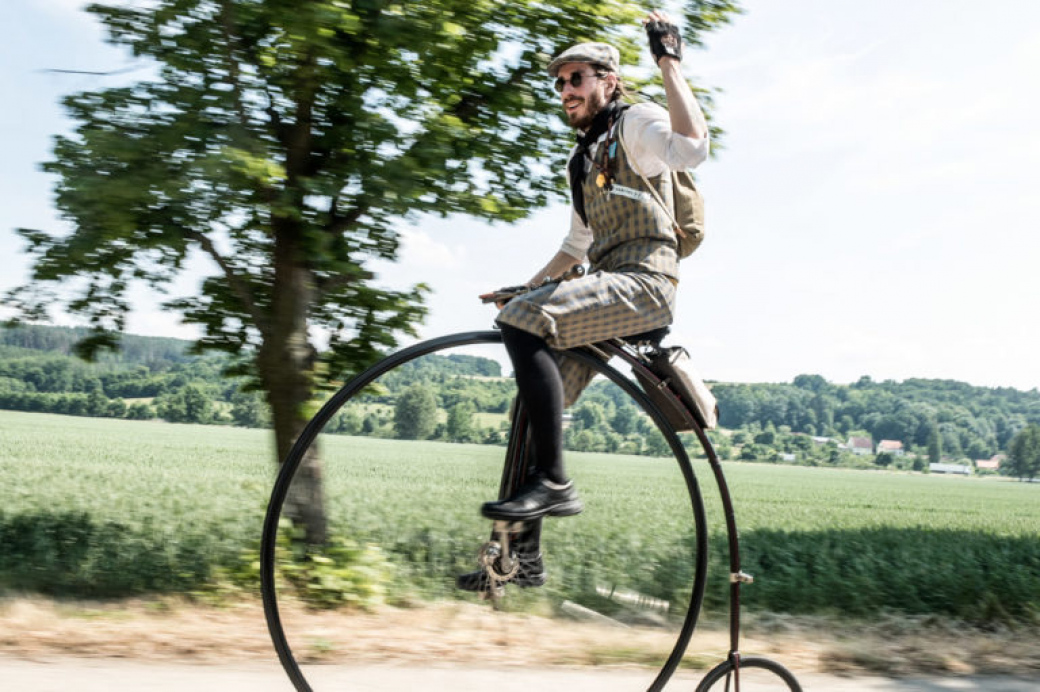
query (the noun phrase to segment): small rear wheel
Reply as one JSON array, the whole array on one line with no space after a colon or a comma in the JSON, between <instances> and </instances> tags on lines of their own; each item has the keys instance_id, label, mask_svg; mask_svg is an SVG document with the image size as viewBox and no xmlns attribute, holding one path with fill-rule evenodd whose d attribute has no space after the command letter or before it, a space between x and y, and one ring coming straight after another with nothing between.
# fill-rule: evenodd
<instances>
[{"instance_id":1,"label":"small rear wheel","mask_svg":"<svg viewBox=\"0 0 1040 692\"><path fill-rule=\"evenodd\" d=\"M696 688L697 692L779 692L786 690L793 692L801 692L802 688L792 673L782 665L769 659L760 657L740 657L739 670L736 670L733 660L727 660L712 669Z\"/></svg>"}]
</instances>

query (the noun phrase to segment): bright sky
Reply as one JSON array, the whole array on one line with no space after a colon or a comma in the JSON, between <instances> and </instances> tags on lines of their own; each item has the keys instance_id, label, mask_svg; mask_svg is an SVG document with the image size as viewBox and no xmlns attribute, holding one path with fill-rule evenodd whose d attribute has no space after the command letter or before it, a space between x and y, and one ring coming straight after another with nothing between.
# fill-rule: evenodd
<instances>
[{"instance_id":1,"label":"bright sky","mask_svg":"<svg viewBox=\"0 0 1040 692\"><path fill-rule=\"evenodd\" d=\"M695 82L719 88L714 116L726 130L724 151L697 170L708 207L709 239L684 263L673 342L688 346L707 378L728 381L789 381L799 373L817 373L834 382L922 377L955 379L986 386L1040 387L1040 309L1040 132L1035 125L1040 100L1040 2L1007 0L984 6L969 0L784 0L743 0L747 13L710 38L706 51L688 51L684 69ZM111 85L112 78L44 74L42 68L109 70L129 65L127 56L101 43L100 32L75 0L2 0L0 19L8 34L0 48L0 85L9 105L0 112L2 203L0 207L0 291L24 280L26 263L14 227L61 229L51 205L53 180L37 169L49 157L53 135L70 128L58 103L62 94ZM524 281L556 251L568 221L567 206L559 203L514 226L489 226L466 219L425 220L405 229L402 262L380 270L389 284L423 281L434 288L424 336L490 327L494 313L475 298L492 287ZM130 326L135 333L192 337L193 332L143 298ZM193 274L174 291L189 292L199 279Z\"/></svg>"}]
</instances>

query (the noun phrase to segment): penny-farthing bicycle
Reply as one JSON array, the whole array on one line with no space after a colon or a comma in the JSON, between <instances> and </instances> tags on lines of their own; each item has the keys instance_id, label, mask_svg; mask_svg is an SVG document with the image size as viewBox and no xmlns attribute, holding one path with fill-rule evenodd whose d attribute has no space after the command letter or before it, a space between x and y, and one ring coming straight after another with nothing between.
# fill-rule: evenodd
<instances>
[{"instance_id":1,"label":"penny-farthing bicycle","mask_svg":"<svg viewBox=\"0 0 1040 692\"><path fill-rule=\"evenodd\" d=\"M440 460L430 444L325 434L346 409L360 407L371 417L377 409L381 383L421 376L424 360L479 346L502 350L498 331L459 333L418 343L391 355L350 380L313 417L283 463L267 508L261 550L262 593L267 623L280 660L296 690L347 689L341 682L325 684L316 647L337 648L330 638L337 633L349 643L356 621L349 616L316 632L311 624L296 625L283 606L292 600L276 565L285 504L295 477L315 446L321 444L331 526L365 543L376 543L395 567L390 606L381 611L411 634L386 643L387 650L421 647L448 661L480 643L474 658L461 658L487 667L505 659L514 665L502 673L515 677L527 643L540 641L543 661L546 649L559 655L550 661L615 664L646 673L633 689L662 690L666 686L725 691L801 690L792 674L773 660L739 655L739 588L751 578L742 572L733 507L717 455L695 417L675 396L664 400L684 415L719 487L730 547L730 653L704 676L682 663L698 618L708 577L708 530L705 509L691 459L669 416L625 371L635 374L647 386L668 389L647 365L665 330L563 351L560 357L577 359L606 379L615 409L636 408L642 434L656 436L659 457L570 454L570 463L588 509L580 516L547 521L541 542L550 575L545 587L521 589L509 583L518 568L515 541L529 527L493 521L489 539L475 552L490 527L477 511L487 494L487 477L501 462L502 446L446 445L448 461ZM508 496L527 473L526 417L521 405L512 406L499 497ZM453 575L473 569L474 559L488 577L483 601L453 590ZM568 660L566 647L575 640L586 641L584 653ZM416 606L417 599L436 607ZM558 645L550 636L561 631Z\"/></svg>"}]
</instances>

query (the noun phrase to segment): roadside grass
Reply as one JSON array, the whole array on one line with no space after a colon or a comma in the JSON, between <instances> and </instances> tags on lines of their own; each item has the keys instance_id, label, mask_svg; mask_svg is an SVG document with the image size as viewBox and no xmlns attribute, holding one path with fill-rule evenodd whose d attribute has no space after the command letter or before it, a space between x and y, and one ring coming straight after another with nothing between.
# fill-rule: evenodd
<instances>
[{"instance_id":1,"label":"roadside grass","mask_svg":"<svg viewBox=\"0 0 1040 692\"><path fill-rule=\"evenodd\" d=\"M325 664L371 662L381 664L508 666L533 659L546 666L647 666L648 677L659 668L660 659L648 654L675 640L665 632L604 627L528 614L496 613L475 603L463 605L470 615L461 626L441 617L444 605L426 604L371 613L354 610L315 610L287 602L282 608L283 616L302 633L292 644L299 658ZM240 598L215 608L171 595L103 602L9 596L0 600L0 655L35 660L73 656L218 664L248 660L271 662L273 651L258 598ZM923 675L1018 675L1033 679L1040 670L1039 627L975 628L966 623L933 617L888 616L868 621L839 617L791 616L748 612L743 620L741 648L744 653L772 657L797 673L824 672L846 676L869 672L892 677ZM701 620L682 662L682 670L705 669L723 660L729 647L725 616ZM443 630L448 622L455 647L437 636L430 624Z\"/></svg>"}]
</instances>

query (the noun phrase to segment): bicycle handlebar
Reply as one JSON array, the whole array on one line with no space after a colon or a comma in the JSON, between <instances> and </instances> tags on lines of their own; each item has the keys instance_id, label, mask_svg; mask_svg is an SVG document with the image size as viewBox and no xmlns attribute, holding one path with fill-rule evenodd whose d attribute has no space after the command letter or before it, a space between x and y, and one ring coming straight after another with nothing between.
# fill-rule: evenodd
<instances>
[{"instance_id":1,"label":"bicycle handlebar","mask_svg":"<svg viewBox=\"0 0 1040 692\"><path fill-rule=\"evenodd\" d=\"M480 296L482 303L492 303L507 302L515 297L548 285L561 283L565 281L584 276L585 270L583 265L578 264L556 277L548 277L537 286L523 285L504 287L485 295Z\"/></svg>"}]
</instances>

